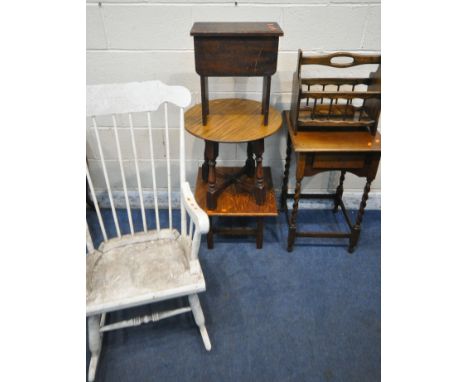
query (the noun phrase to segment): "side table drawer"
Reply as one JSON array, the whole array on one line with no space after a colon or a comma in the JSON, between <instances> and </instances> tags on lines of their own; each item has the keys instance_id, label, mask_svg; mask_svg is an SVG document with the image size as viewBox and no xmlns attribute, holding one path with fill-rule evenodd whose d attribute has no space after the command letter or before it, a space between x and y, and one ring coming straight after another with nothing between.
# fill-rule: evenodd
<instances>
[{"instance_id":1,"label":"side table drawer","mask_svg":"<svg viewBox=\"0 0 468 382\"><path fill-rule=\"evenodd\" d=\"M366 154L355 153L343 154L324 153L320 153L313 156L309 156L306 161L306 168L309 169L360 169L365 167L366 159Z\"/></svg>"}]
</instances>

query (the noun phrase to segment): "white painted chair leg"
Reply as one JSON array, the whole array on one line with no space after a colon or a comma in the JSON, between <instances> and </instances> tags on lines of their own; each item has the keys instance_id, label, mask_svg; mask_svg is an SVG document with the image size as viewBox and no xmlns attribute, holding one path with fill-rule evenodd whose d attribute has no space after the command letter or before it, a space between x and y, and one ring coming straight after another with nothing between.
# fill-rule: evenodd
<instances>
[{"instance_id":1,"label":"white painted chair leg","mask_svg":"<svg viewBox=\"0 0 468 382\"><path fill-rule=\"evenodd\" d=\"M211 344L207 330L205 326L205 320L204 316L199 299L197 294L193 294L188 296L189 301L194 317L195 321L199 328L200 333L205 347L207 351L211 351Z\"/></svg>"},{"instance_id":2,"label":"white painted chair leg","mask_svg":"<svg viewBox=\"0 0 468 382\"><path fill-rule=\"evenodd\" d=\"M93 382L95 379L95 375L99 360L101 350L102 338L102 334L99 332L101 317L98 315L88 317L88 338L89 348L91 353L91 357L88 374L88 381Z\"/></svg>"}]
</instances>

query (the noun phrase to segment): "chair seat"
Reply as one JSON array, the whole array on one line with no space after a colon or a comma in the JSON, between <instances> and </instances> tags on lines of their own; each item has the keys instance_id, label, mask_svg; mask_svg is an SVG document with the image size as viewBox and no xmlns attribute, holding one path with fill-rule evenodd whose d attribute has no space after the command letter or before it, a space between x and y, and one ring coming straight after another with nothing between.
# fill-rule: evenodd
<instances>
[{"instance_id":1,"label":"chair seat","mask_svg":"<svg viewBox=\"0 0 468 382\"><path fill-rule=\"evenodd\" d=\"M166 229L158 232L152 231L112 239L100 246L98 250L87 256L87 315L93 315L181 296L205 291L205 281L198 260L189 262L186 253L186 245L177 231Z\"/></svg>"}]
</instances>

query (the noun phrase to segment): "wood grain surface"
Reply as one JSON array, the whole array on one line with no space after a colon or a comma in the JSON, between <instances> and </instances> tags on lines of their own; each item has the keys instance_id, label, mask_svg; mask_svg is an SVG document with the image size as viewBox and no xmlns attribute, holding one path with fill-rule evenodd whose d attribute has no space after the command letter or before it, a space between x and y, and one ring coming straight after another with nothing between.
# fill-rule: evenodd
<instances>
[{"instance_id":1,"label":"wood grain surface","mask_svg":"<svg viewBox=\"0 0 468 382\"><path fill-rule=\"evenodd\" d=\"M288 129L292 142L293 148L295 152L381 152L381 136L378 131L375 136L365 131L316 131L298 132L294 134L292 125L290 121L290 111L283 111L284 119Z\"/></svg>"},{"instance_id":2,"label":"wood grain surface","mask_svg":"<svg viewBox=\"0 0 468 382\"><path fill-rule=\"evenodd\" d=\"M185 112L185 127L188 132L195 136L205 140L227 143L248 142L268 137L278 131L282 125L282 120L281 113L276 109L270 106L269 109L269 122L267 126L263 126L263 116L261 112L262 107L261 103L256 101L243 99L217 99L209 102L209 112L207 124L204 126L202 123L202 115L201 104L197 104Z\"/></svg>"},{"instance_id":3,"label":"wood grain surface","mask_svg":"<svg viewBox=\"0 0 468 382\"><path fill-rule=\"evenodd\" d=\"M209 216L251 216L255 217L266 216L278 216L276 204L276 199L272 183L271 172L271 167L264 167L264 182L266 190L266 197L264 205L257 205L253 192L247 191L254 188L255 182L255 177L251 177L243 176L240 181L231 185L222 192L218 197L217 208L213 210L206 209L206 195L208 187L208 183L203 181L201 171L199 168L196 186L195 195L196 200L202 209L206 211ZM218 182L223 182L225 177L240 171L241 167L217 167L216 170Z\"/></svg>"},{"instance_id":4,"label":"wood grain surface","mask_svg":"<svg viewBox=\"0 0 468 382\"><path fill-rule=\"evenodd\" d=\"M238 35L247 36L263 36L267 37L274 36L283 36L283 32L279 25L275 22L195 22L190 32L190 36L234 36Z\"/></svg>"}]
</instances>

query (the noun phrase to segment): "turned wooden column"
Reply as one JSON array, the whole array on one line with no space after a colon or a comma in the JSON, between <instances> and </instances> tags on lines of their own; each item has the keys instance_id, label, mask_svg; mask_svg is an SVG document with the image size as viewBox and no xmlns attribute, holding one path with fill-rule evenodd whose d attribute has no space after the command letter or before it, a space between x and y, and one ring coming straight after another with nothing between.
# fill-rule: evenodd
<instances>
[{"instance_id":1,"label":"turned wooden column","mask_svg":"<svg viewBox=\"0 0 468 382\"><path fill-rule=\"evenodd\" d=\"M205 143L205 156L208 161L208 181L207 200L207 204L208 208L212 209L216 209L216 159L218 155L219 148L219 144L216 142L206 140Z\"/></svg>"},{"instance_id":2,"label":"turned wooden column","mask_svg":"<svg viewBox=\"0 0 468 382\"><path fill-rule=\"evenodd\" d=\"M333 212L337 213L339 205L342 200L342 197L344 189L343 186L345 178L346 171L341 171L341 172L339 184L337 188L334 200L334 205Z\"/></svg>"},{"instance_id":3,"label":"turned wooden column","mask_svg":"<svg viewBox=\"0 0 468 382\"><path fill-rule=\"evenodd\" d=\"M253 157L253 153L252 142L248 142L247 145L247 158L245 164L245 171L247 176L252 177L255 175L255 161Z\"/></svg>"},{"instance_id":4,"label":"turned wooden column","mask_svg":"<svg viewBox=\"0 0 468 382\"><path fill-rule=\"evenodd\" d=\"M204 182L208 182L209 164L209 160L207 154L207 144L205 140L204 158L204 162L201 167L202 167L202 178Z\"/></svg>"},{"instance_id":5,"label":"turned wooden column","mask_svg":"<svg viewBox=\"0 0 468 382\"><path fill-rule=\"evenodd\" d=\"M289 253L292 251L294 242L296 237L296 230L297 232L296 222L298 210L301 188L301 183L304 177L305 169L305 155L301 154L297 154L296 159L297 164L296 167L296 185L295 189L294 198L293 208L289 224L288 245L287 249Z\"/></svg>"},{"instance_id":6,"label":"turned wooden column","mask_svg":"<svg viewBox=\"0 0 468 382\"><path fill-rule=\"evenodd\" d=\"M263 164L262 165L263 158L262 158L264 150L264 141L265 140L262 139L252 142L252 147L255 154L256 167L255 171L255 175L256 179L254 191L257 204L263 204L265 201L265 197L266 193L264 185Z\"/></svg>"},{"instance_id":7,"label":"turned wooden column","mask_svg":"<svg viewBox=\"0 0 468 382\"><path fill-rule=\"evenodd\" d=\"M289 174L291 159L291 154L292 150L291 139L288 133L287 144L287 149L286 154L285 167L283 181L281 196L281 199L280 208L284 210L286 206L287 196L288 190Z\"/></svg>"},{"instance_id":8,"label":"turned wooden column","mask_svg":"<svg viewBox=\"0 0 468 382\"><path fill-rule=\"evenodd\" d=\"M361 201L360 206L356 220L356 221L352 229L348 251L353 252L359 240L361 229L361 225L367 202L369 191L370 193L371 183L373 178L368 177L366 183Z\"/></svg>"}]
</instances>

